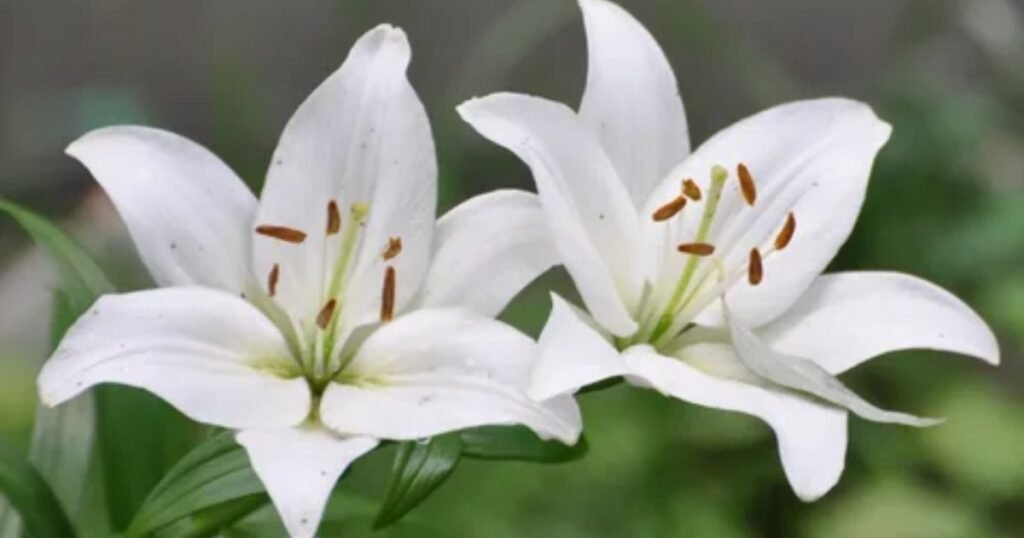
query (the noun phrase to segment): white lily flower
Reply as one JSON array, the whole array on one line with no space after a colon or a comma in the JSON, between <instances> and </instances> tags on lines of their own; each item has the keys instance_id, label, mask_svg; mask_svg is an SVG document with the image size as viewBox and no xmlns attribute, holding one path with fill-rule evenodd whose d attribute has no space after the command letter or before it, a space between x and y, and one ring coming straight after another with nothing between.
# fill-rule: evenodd
<instances>
[{"instance_id":1,"label":"white lily flower","mask_svg":"<svg viewBox=\"0 0 1024 538\"><path fill-rule=\"evenodd\" d=\"M581 428L578 408L570 397L539 405L525 394L538 352L536 342L493 318L525 285L556 262L556 253L546 245L541 209L535 195L516 191L496 192L465 202L435 223L437 167L427 114L405 75L411 52L402 30L382 25L360 38L341 67L310 95L288 123L274 155L260 201L224 163L193 142L161 130L128 126L99 129L72 143L67 152L86 165L113 200L160 289L104 297L72 327L38 379L41 397L54 406L99 383L119 383L147 389L197 421L234 430L292 536L313 536L334 483L351 462L384 440L412 440L481 425L522 423L544 437L575 444Z\"/></svg>"},{"instance_id":2,"label":"white lily flower","mask_svg":"<svg viewBox=\"0 0 1024 538\"><path fill-rule=\"evenodd\" d=\"M876 408L842 385L835 376L881 353L908 348L948 350L999 363L998 343L985 323L961 301L933 285L908 275L873 272L820 275L850 233L864 198L873 159L890 136L890 128L862 103L836 98L789 103L758 113L718 133L691 154L684 111L671 67L651 35L622 8L605 0L580 0L588 39L589 69L585 93L578 113L561 104L525 95L498 94L464 103L458 111L480 134L516 153L531 169L555 245L587 308L589 316L555 296L553 312L541 336L542 358L535 372L532 393L539 398L569 394L586 385L616 376L685 401L760 417L774 429L787 478L802 500L818 499L836 483L844 465L848 412L876 421L926 425L934 422Z\"/></svg>"}]
</instances>

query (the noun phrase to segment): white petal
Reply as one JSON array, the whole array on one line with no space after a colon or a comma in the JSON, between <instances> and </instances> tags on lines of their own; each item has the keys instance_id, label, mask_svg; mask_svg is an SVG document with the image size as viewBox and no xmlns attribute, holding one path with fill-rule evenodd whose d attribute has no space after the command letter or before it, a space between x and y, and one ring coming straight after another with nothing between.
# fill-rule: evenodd
<instances>
[{"instance_id":1,"label":"white petal","mask_svg":"<svg viewBox=\"0 0 1024 538\"><path fill-rule=\"evenodd\" d=\"M628 310L639 298L642 289L643 275L636 252L639 223L627 191L619 180L612 164L594 137L582 124L574 112L563 105L535 97L511 94L498 94L464 103L458 108L460 115L485 137L517 154L531 168L553 241L589 310L600 323L613 333L624 336L633 333L637 327Z\"/></svg>"},{"instance_id":2,"label":"white petal","mask_svg":"<svg viewBox=\"0 0 1024 538\"><path fill-rule=\"evenodd\" d=\"M250 239L249 230L256 208L256 198L230 168L206 149L183 137L162 130L133 126L119 126L92 131L71 144L66 151L89 169L111 199L128 228L142 259L160 286L187 285L203 285L235 292L242 292L250 282L249 263Z\"/></svg>"},{"instance_id":3,"label":"white petal","mask_svg":"<svg viewBox=\"0 0 1024 538\"><path fill-rule=\"evenodd\" d=\"M268 430L244 430L236 433L236 439L247 451L252 467L264 485L289 534L294 538L310 538L315 535L328 499L338 479L352 462L377 446L378 440L366 437L340 437L318 426L307 425L299 427Z\"/></svg>"},{"instance_id":4,"label":"white petal","mask_svg":"<svg viewBox=\"0 0 1024 538\"><path fill-rule=\"evenodd\" d=\"M535 342L507 325L460 310L427 310L413 312L381 327L368 338L345 371L344 383L331 383L323 397L320 416L327 426L338 432L367 435L383 439L419 439L447 432L483 425L523 424L544 437L553 437L570 444L574 444L581 430L579 410L571 398L562 398L540 405L525 395L530 372L538 353Z\"/></svg>"},{"instance_id":5,"label":"white petal","mask_svg":"<svg viewBox=\"0 0 1024 538\"><path fill-rule=\"evenodd\" d=\"M851 272L820 276L797 303L779 319L760 329L759 334L770 347L785 353L811 359L832 374L841 373L869 359L888 352L917 348L955 352L979 358L992 364L998 364L1000 356L998 343L991 330L980 317L965 304L950 293L924 280L905 274L881 272Z\"/></svg>"},{"instance_id":6,"label":"white petal","mask_svg":"<svg viewBox=\"0 0 1024 538\"><path fill-rule=\"evenodd\" d=\"M57 405L100 383L118 383L144 389L160 397L194 420L227 428L280 427L298 424L310 413L311 397L307 384L298 372L285 341L278 330L259 310L234 295L208 288L177 287L104 296L71 327L51 359L45 364L38 381L41 398L49 406Z\"/></svg>"},{"instance_id":7,"label":"white petal","mask_svg":"<svg viewBox=\"0 0 1024 538\"><path fill-rule=\"evenodd\" d=\"M552 309L548 320L539 338L540 359L534 368L529 392L535 399L544 400L560 395L572 394L581 388L596 382L628 373L628 368L619 353L605 337L580 317L585 314L577 313L572 306L556 294L552 294Z\"/></svg>"},{"instance_id":8,"label":"white petal","mask_svg":"<svg viewBox=\"0 0 1024 538\"><path fill-rule=\"evenodd\" d=\"M788 391L707 374L685 362L692 360L742 368L729 346L722 344L699 344L683 350L679 359L661 356L648 346L635 347L624 352L625 359L636 376L663 394L703 406L749 414L762 419L772 427L778 440L780 456L788 479L796 494L805 501L815 500L825 494L836 484L843 470L847 441L847 413L841 409Z\"/></svg>"},{"instance_id":9,"label":"white petal","mask_svg":"<svg viewBox=\"0 0 1024 538\"><path fill-rule=\"evenodd\" d=\"M535 195L522 191L502 190L475 197L452 209L438 221L433 258L421 293L422 305L429 307L463 306L487 317L497 316L517 294L537 277L560 261L549 236L539 201Z\"/></svg>"},{"instance_id":10,"label":"white petal","mask_svg":"<svg viewBox=\"0 0 1024 538\"><path fill-rule=\"evenodd\" d=\"M709 240L718 247L715 254L728 269L744 268L751 249L771 246L790 212L794 212L797 224L794 238L786 249L765 258L764 281L754 288L743 275L728 293L734 316L755 327L772 320L792 305L827 265L848 236L861 207L875 156L889 136L891 129L864 104L844 99L822 99L785 104L766 110L721 131L695 151L691 157L659 186L647 207L657 207L678 194L681 178L691 177L707 187L712 166L721 165L731 173ZM674 252L675 243L692 242L704 204L691 204L662 249L676 266L666 267L663 280L677 281L686 257ZM741 162L747 166L756 183L757 199L752 209L742 200L736 169ZM723 320L717 300L697 322L707 325L721 325ZM650 222L647 229L662 238L665 229Z\"/></svg>"},{"instance_id":11,"label":"white petal","mask_svg":"<svg viewBox=\"0 0 1024 538\"><path fill-rule=\"evenodd\" d=\"M587 84L579 112L581 119L597 136L629 191L636 206L643 204L659 181L688 155L690 145L685 114L674 73L663 52L649 32L623 8L607 0L580 0L587 34L588 54Z\"/></svg>"},{"instance_id":12,"label":"white petal","mask_svg":"<svg viewBox=\"0 0 1024 538\"><path fill-rule=\"evenodd\" d=\"M341 67L327 79L302 104L286 126L270 166L259 209L258 224L290 227L308 234L300 246L256 234L254 248L254 272L263 280L277 263L280 267L277 299L293 315L311 325L326 300L326 285L339 254L341 239L348 226L355 226L349 210L356 203L369 204L369 219L361 233L361 244L350 274L342 313L347 319L360 320L378 315L384 267L381 258L391 236L402 239L402 253L391 262L398 273L397 305L402 306L418 289L430 255L436 207L436 164L433 141L425 109L405 76L411 54L405 33L389 26L379 26L360 38ZM326 241L328 203L333 200L339 205L342 220L342 231Z\"/></svg>"},{"instance_id":13,"label":"white petal","mask_svg":"<svg viewBox=\"0 0 1024 538\"><path fill-rule=\"evenodd\" d=\"M921 418L906 414L883 410L865 401L826 370L811 360L778 352L767 346L751 331L735 319L730 318L730 333L733 345L740 360L752 371L766 380L794 390L805 392L842 407L867 420L895 423L911 426L924 427L939 424L941 420Z\"/></svg>"}]
</instances>

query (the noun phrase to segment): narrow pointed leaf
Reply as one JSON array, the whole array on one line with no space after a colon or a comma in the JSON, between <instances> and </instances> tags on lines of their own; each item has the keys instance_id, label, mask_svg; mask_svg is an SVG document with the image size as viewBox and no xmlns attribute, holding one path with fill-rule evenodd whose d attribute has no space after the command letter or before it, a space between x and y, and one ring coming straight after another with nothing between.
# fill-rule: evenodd
<instances>
[{"instance_id":1,"label":"narrow pointed leaf","mask_svg":"<svg viewBox=\"0 0 1024 538\"><path fill-rule=\"evenodd\" d=\"M182 458L153 489L135 516L125 534L128 538L147 536L182 519L199 515L201 526L190 530L202 537L202 529L217 529L229 524L249 512L238 513L243 507L252 512L268 501L262 485L250 467L248 458L244 451L234 440L230 433L220 433L203 442ZM260 495L262 504L253 499L249 503L242 503L239 499ZM233 501L239 501L239 505L222 506Z\"/></svg>"},{"instance_id":2,"label":"narrow pointed leaf","mask_svg":"<svg viewBox=\"0 0 1024 538\"><path fill-rule=\"evenodd\" d=\"M0 445L0 493L20 516L26 534L36 538L62 538L75 536L73 529L55 494L37 470L17 450L5 445Z\"/></svg>"},{"instance_id":3,"label":"narrow pointed leaf","mask_svg":"<svg viewBox=\"0 0 1024 538\"><path fill-rule=\"evenodd\" d=\"M395 523L424 500L449 477L459 462L462 448L462 441L458 432L434 437L425 442L405 442L399 445L395 457L391 480L386 496L374 523L374 528L379 529Z\"/></svg>"},{"instance_id":4,"label":"narrow pointed leaf","mask_svg":"<svg viewBox=\"0 0 1024 538\"><path fill-rule=\"evenodd\" d=\"M63 507L72 515L79 511L93 450L95 431L95 404L91 395L86 395L57 409L52 409L40 406L37 410L28 455L29 460L38 468L62 503ZM99 296L115 289L104 272L85 249L45 218L4 199L0 199L0 212L6 213L22 227L47 256L59 278L59 288L55 291L51 328L51 341L54 346L78 316L85 312ZM17 535L17 524L5 507L0 507L0 523L4 531Z\"/></svg>"},{"instance_id":5,"label":"narrow pointed leaf","mask_svg":"<svg viewBox=\"0 0 1024 538\"><path fill-rule=\"evenodd\" d=\"M154 534L154 538L211 538L222 534L243 519L269 504L269 500L266 494L261 493L235 499L200 511L191 516L179 520L173 524L167 526Z\"/></svg>"},{"instance_id":6,"label":"narrow pointed leaf","mask_svg":"<svg viewBox=\"0 0 1024 538\"><path fill-rule=\"evenodd\" d=\"M521 426L485 426L464 431L459 434L463 445L462 452L463 457L485 460L511 460L541 463L562 463L581 459L586 453L589 445L583 436L575 446L569 446L557 441L542 440L528 428Z\"/></svg>"},{"instance_id":7,"label":"narrow pointed leaf","mask_svg":"<svg viewBox=\"0 0 1024 538\"><path fill-rule=\"evenodd\" d=\"M69 311L74 314L84 312L100 295L113 291L114 287L101 269L87 252L76 242L63 233L57 226L44 218L7 200L0 198L0 210L13 218L31 237L36 244L44 250L56 269Z\"/></svg>"}]
</instances>

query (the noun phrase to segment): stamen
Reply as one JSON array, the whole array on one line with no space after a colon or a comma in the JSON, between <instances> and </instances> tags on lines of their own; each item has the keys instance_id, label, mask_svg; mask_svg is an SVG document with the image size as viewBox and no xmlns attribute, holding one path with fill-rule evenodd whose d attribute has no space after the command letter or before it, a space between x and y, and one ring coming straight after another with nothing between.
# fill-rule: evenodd
<instances>
[{"instance_id":1,"label":"stamen","mask_svg":"<svg viewBox=\"0 0 1024 538\"><path fill-rule=\"evenodd\" d=\"M774 245L776 250L780 251L786 248L790 243L794 235L796 228L796 221L794 213L790 212L787 217L786 223L776 238Z\"/></svg>"},{"instance_id":2,"label":"stamen","mask_svg":"<svg viewBox=\"0 0 1024 538\"><path fill-rule=\"evenodd\" d=\"M750 253L748 271L748 280L751 285L756 286L762 282L764 274L763 268L762 257L760 252L757 248L753 248Z\"/></svg>"},{"instance_id":3,"label":"stamen","mask_svg":"<svg viewBox=\"0 0 1024 538\"><path fill-rule=\"evenodd\" d=\"M748 205L753 206L757 198L756 187L753 178L745 164L740 163L737 170L742 194Z\"/></svg>"},{"instance_id":4,"label":"stamen","mask_svg":"<svg viewBox=\"0 0 1024 538\"><path fill-rule=\"evenodd\" d=\"M399 255L402 249L402 242L400 237L390 237L388 240L388 245L382 256L383 260L387 261L392 259Z\"/></svg>"},{"instance_id":5,"label":"stamen","mask_svg":"<svg viewBox=\"0 0 1024 538\"><path fill-rule=\"evenodd\" d=\"M272 225L260 225L255 229L256 233L277 239L283 241L296 244L302 243L306 238L306 233L289 227Z\"/></svg>"},{"instance_id":6,"label":"stamen","mask_svg":"<svg viewBox=\"0 0 1024 538\"><path fill-rule=\"evenodd\" d=\"M332 319L337 303L335 299L330 299L323 307L317 316L316 321L317 326L322 330L325 330Z\"/></svg>"},{"instance_id":7,"label":"stamen","mask_svg":"<svg viewBox=\"0 0 1024 538\"><path fill-rule=\"evenodd\" d=\"M715 251L715 247L708 243L686 243L678 245L677 250L682 253L695 255L698 256L711 256Z\"/></svg>"},{"instance_id":8,"label":"stamen","mask_svg":"<svg viewBox=\"0 0 1024 538\"><path fill-rule=\"evenodd\" d=\"M380 317L381 321L386 322L393 320L396 286L396 274L393 266L388 266L385 271L382 293Z\"/></svg>"},{"instance_id":9,"label":"stamen","mask_svg":"<svg viewBox=\"0 0 1024 538\"><path fill-rule=\"evenodd\" d=\"M729 175L727 169L715 164L711 169L711 182L707 200L704 204L704 209L694 242L699 243L707 242L716 213L721 200L723 190ZM692 256L687 261L682 274L655 327L652 337L655 341L669 328L694 275L700 261L697 256Z\"/></svg>"},{"instance_id":10,"label":"stamen","mask_svg":"<svg viewBox=\"0 0 1024 538\"><path fill-rule=\"evenodd\" d=\"M274 297L276 294L280 271L279 264L275 263L272 268L268 276L268 292L270 297Z\"/></svg>"},{"instance_id":11,"label":"stamen","mask_svg":"<svg viewBox=\"0 0 1024 538\"><path fill-rule=\"evenodd\" d=\"M696 202L702 200L702 192L700 188L694 180L688 177L683 184L683 192L687 197Z\"/></svg>"},{"instance_id":12,"label":"stamen","mask_svg":"<svg viewBox=\"0 0 1024 538\"><path fill-rule=\"evenodd\" d=\"M680 212L685 206L687 202L686 198L679 196L656 210L652 215L652 219L656 222L662 222L670 219Z\"/></svg>"},{"instance_id":13,"label":"stamen","mask_svg":"<svg viewBox=\"0 0 1024 538\"><path fill-rule=\"evenodd\" d=\"M327 210L327 218L326 235L330 236L336 234L340 231L341 223L341 216L337 204L333 199L328 203Z\"/></svg>"}]
</instances>

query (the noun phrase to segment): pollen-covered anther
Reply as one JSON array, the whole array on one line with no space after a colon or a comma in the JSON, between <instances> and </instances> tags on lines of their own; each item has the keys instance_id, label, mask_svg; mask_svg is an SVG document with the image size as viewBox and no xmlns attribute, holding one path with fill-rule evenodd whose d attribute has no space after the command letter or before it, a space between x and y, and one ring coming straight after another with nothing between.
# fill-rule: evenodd
<instances>
[{"instance_id":1,"label":"pollen-covered anther","mask_svg":"<svg viewBox=\"0 0 1024 538\"><path fill-rule=\"evenodd\" d=\"M700 201L702 198L702 191L695 181L691 178L687 178L683 183L682 190L684 195L694 201Z\"/></svg>"},{"instance_id":2,"label":"pollen-covered anther","mask_svg":"<svg viewBox=\"0 0 1024 538\"><path fill-rule=\"evenodd\" d=\"M753 178L749 170L745 164L740 163L737 168L738 177L741 190L744 199L748 205L753 206L756 200L757 195L756 188Z\"/></svg>"},{"instance_id":3,"label":"pollen-covered anther","mask_svg":"<svg viewBox=\"0 0 1024 538\"><path fill-rule=\"evenodd\" d=\"M677 250L682 253L698 256L709 256L715 253L715 249L714 245L707 243L685 243L677 246Z\"/></svg>"},{"instance_id":4,"label":"pollen-covered anther","mask_svg":"<svg viewBox=\"0 0 1024 538\"><path fill-rule=\"evenodd\" d=\"M268 275L268 280L267 285L268 289L268 293L270 297L274 297L276 295L277 289L280 273L280 269L279 264L275 263L272 268Z\"/></svg>"},{"instance_id":5,"label":"pollen-covered anther","mask_svg":"<svg viewBox=\"0 0 1024 538\"><path fill-rule=\"evenodd\" d=\"M388 266L385 271L382 291L380 317L381 321L386 322L393 320L394 313L396 288L396 272L393 266Z\"/></svg>"},{"instance_id":6,"label":"pollen-covered anther","mask_svg":"<svg viewBox=\"0 0 1024 538\"><path fill-rule=\"evenodd\" d=\"M326 235L330 236L339 233L341 226L341 215L337 203L332 199L327 206L327 214Z\"/></svg>"},{"instance_id":7,"label":"pollen-covered anther","mask_svg":"<svg viewBox=\"0 0 1024 538\"><path fill-rule=\"evenodd\" d=\"M334 299L331 299L324 305L318 314L316 320L317 326L322 330L326 330L326 329L332 318L338 302Z\"/></svg>"},{"instance_id":8,"label":"pollen-covered anther","mask_svg":"<svg viewBox=\"0 0 1024 538\"><path fill-rule=\"evenodd\" d=\"M681 211L685 206L687 202L686 198L678 195L676 198L657 209L652 215L652 219L656 222L662 222L671 219Z\"/></svg>"},{"instance_id":9,"label":"pollen-covered anther","mask_svg":"<svg viewBox=\"0 0 1024 538\"><path fill-rule=\"evenodd\" d=\"M751 285L756 286L762 282L764 274L762 256L760 252L756 247L750 251L748 270L748 280Z\"/></svg>"},{"instance_id":10,"label":"pollen-covered anther","mask_svg":"<svg viewBox=\"0 0 1024 538\"><path fill-rule=\"evenodd\" d=\"M788 215L785 223L776 238L774 244L776 250L780 251L786 248L790 243L796 231L796 221L794 213L790 212Z\"/></svg>"},{"instance_id":11,"label":"pollen-covered anther","mask_svg":"<svg viewBox=\"0 0 1024 538\"><path fill-rule=\"evenodd\" d=\"M402 249L402 241L400 237L390 237L388 240L388 245L382 255L383 260L387 261L393 259L401 253Z\"/></svg>"},{"instance_id":12,"label":"pollen-covered anther","mask_svg":"<svg viewBox=\"0 0 1024 538\"><path fill-rule=\"evenodd\" d=\"M306 238L306 233L289 227L274 225L260 225L255 228L256 233L286 242L297 244L302 243Z\"/></svg>"}]
</instances>

